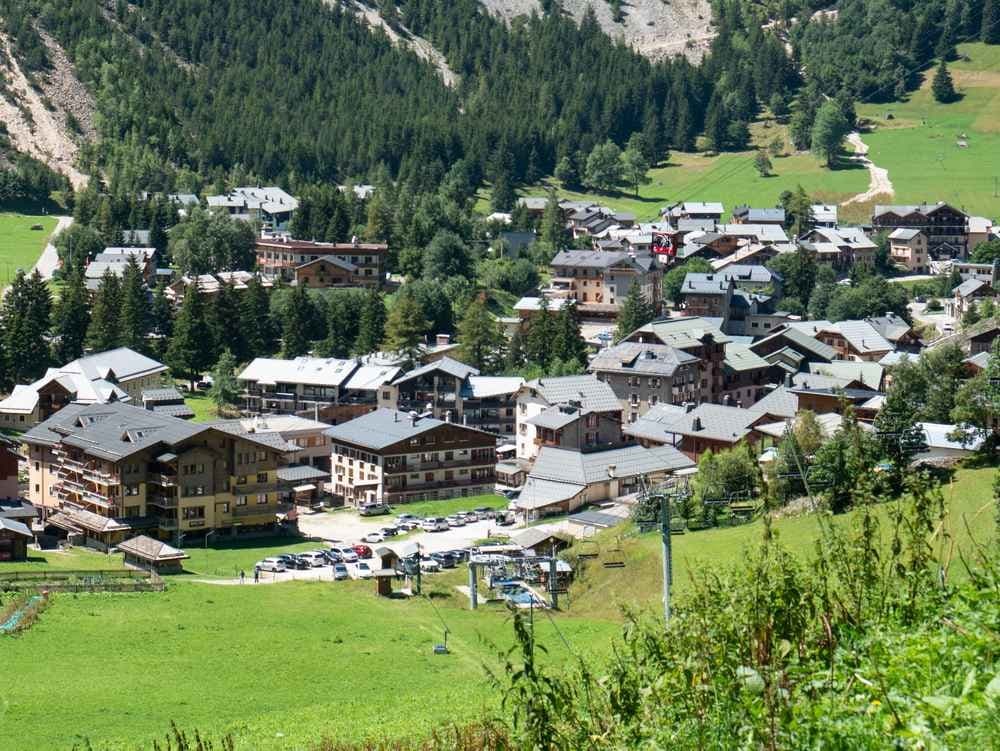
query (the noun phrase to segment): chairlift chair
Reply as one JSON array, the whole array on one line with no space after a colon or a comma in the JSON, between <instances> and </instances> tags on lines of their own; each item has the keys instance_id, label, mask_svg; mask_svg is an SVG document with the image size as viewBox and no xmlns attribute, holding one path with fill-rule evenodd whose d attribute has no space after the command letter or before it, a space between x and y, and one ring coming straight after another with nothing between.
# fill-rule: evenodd
<instances>
[{"instance_id":1,"label":"chairlift chair","mask_svg":"<svg viewBox=\"0 0 1000 751\"><path fill-rule=\"evenodd\" d=\"M601 552L598 543L592 539L583 539L578 543L580 549L576 556L580 559L590 559L597 558Z\"/></svg>"},{"instance_id":2,"label":"chairlift chair","mask_svg":"<svg viewBox=\"0 0 1000 751\"><path fill-rule=\"evenodd\" d=\"M621 542L621 538L619 537L615 546L608 549L602 564L604 568L624 568L626 564L624 550Z\"/></svg>"}]
</instances>

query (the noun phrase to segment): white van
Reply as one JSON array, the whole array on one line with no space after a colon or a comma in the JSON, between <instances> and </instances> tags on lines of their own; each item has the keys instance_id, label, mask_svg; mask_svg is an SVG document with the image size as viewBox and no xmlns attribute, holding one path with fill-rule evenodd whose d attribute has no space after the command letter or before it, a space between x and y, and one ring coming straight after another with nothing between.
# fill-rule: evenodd
<instances>
[{"instance_id":1,"label":"white van","mask_svg":"<svg viewBox=\"0 0 1000 751\"><path fill-rule=\"evenodd\" d=\"M449 527L448 521L442 517L430 517L422 521L421 526L424 531L431 532L447 531Z\"/></svg>"}]
</instances>

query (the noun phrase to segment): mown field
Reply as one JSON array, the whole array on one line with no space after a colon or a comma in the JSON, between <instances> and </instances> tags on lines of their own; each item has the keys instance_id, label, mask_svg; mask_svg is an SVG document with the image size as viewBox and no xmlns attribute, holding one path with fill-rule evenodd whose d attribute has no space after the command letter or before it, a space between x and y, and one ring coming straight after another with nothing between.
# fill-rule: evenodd
<instances>
[{"instance_id":1,"label":"mown field","mask_svg":"<svg viewBox=\"0 0 1000 751\"><path fill-rule=\"evenodd\" d=\"M858 114L875 122L876 131L863 136L870 147L869 155L877 165L887 168L896 192L895 203L910 203L942 201L951 203L971 213L992 216L996 214L1000 191L997 181L1000 176L1000 48L977 43L959 45L960 54L970 58L951 63L949 67L962 98L955 103L941 104L934 101L930 91L931 70L923 85L903 103L858 106ZM967 147L958 146L960 141L966 141Z\"/></svg>"},{"instance_id":2,"label":"mown field","mask_svg":"<svg viewBox=\"0 0 1000 751\"><path fill-rule=\"evenodd\" d=\"M6 286L13 278L19 268L29 271L41 254L56 224L56 219L51 216L31 215L4 212L0 214L0 287ZM40 230L31 230L33 225L40 225L44 228Z\"/></svg>"}]
</instances>

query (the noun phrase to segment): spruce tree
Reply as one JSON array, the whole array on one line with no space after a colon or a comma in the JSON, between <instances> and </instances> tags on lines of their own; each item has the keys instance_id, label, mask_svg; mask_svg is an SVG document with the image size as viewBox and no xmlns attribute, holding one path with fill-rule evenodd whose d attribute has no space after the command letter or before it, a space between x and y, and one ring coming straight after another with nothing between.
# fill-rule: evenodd
<instances>
[{"instance_id":1,"label":"spruce tree","mask_svg":"<svg viewBox=\"0 0 1000 751\"><path fill-rule=\"evenodd\" d=\"M355 355L364 355L377 351L384 336L387 316L384 299L381 293L376 288L366 291L357 324L357 335L353 344L352 350Z\"/></svg>"},{"instance_id":2,"label":"spruce tree","mask_svg":"<svg viewBox=\"0 0 1000 751\"><path fill-rule=\"evenodd\" d=\"M932 83L932 93L935 100L940 103L949 103L955 101L957 95L950 72L948 70L945 60L941 59L934 76Z\"/></svg>"},{"instance_id":3,"label":"spruce tree","mask_svg":"<svg viewBox=\"0 0 1000 751\"><path fill-rule=\"evenodd\" d=\"M190 284L186 290L183 301L174 322L173 333L166 351L166 361L175 376L189 380L193 391L195 379L213 365L213 356L214 348L213 333L207 317L203 296L197 284Z\"/></svg>"},{"instance_id":4,"label":"spruce tree","mask_svg":"<svg viewBox=\"0 0 1000 751\"><path fill-rule=\"evenodd\" d=\"M211 304L211 322L214 333L214 339L218 346L227 349L233 356L237 363L248 360L246 341L241 323L241 314L240 295L232 284L223 284Z\"/></svg>"},{"instance_id":5,"label":"spruce tree","mask_svg":"<svg viewBox=\"0 0 1000 751\"><path fill-rule=\"evenodd\" d=\"M120 280L108 268L103 276L98 287L91 310L91 319L87 334L87 345L93 352L101 352L116 348L120 341L120 321L121 289Z\"/></svg>"},{"instance_id":6,"label":"spruce tree","mask_svg":"<svg viewBox=\"0 0 1000 751\"><path fill-rule=\"evenodd\" d=\"M4 298L0 320L2 328L3 351L6 357L6 370L7 386L30 383L40 377L49 365L49 352L48 337L51 325L51 295L37 271L29 278L23 270L19 269Z\"/></svg>"},{"instance_id":7,"label":"spruce tree","mask_svg":"<svg viewBox=\"0 0 1000 751\"><path fill-rule=\"evenodd\" d=\"M619 310L615 335L615 341L620 341L639 328L653 319L654 314L653 307L645 298L638 283L633 283Z\"/></svg>"},{"instance_id":8,"label":"spruce tree","mask_svg":"<svg viewBox=\"0 0 1000 751\"><path fill-rule=\"evenodd\" d=\"M309 298L307 288L303 285L297 285L293 289L284 312L283 321L282 344L282 355L286 358L293 358L307 354L310 348L310 338L309 334L312 314L312 304Z\"/></svg>"},{"instance_id":9,"label":"spruce tree","mask_svg":"<svg viewBox=\"0 0 1000 751\"><path fill-rule=\"evenodd\" d=\"M259 276L255 275L248 284L248 288L242 295L240 310L241 328L244 334L247 358L270 355L275 350L275 328L270 309L270 297Z\"/></svg>"},{"instance_id":10,"label":"spruce tree","mask_svg":"<svg viewBox=\"0 0 1000 751\"><path fill-rule=\"evenodd\" d=\"M554 335L551 343L552 355L551 359L559 360L565 364L577 363L581 365L586 365L588 347L581 334L575 302L566 302L554 317L553 333Z\"/></svg>"},{"instance_id":11,"label":"spruce tree","mask_svg":"<svg viewBox=\"0 0 1000 751\"><path fill-rule=\"evenodd\" d=\"M55 314L55 338L53 350L54 361L58 364L65 364L82 356L91 316L90 311L90 303L83 272L79 269L75 269L68 278L62 288Z\"/></svg>"},{"instance_id":12,"label":"spruce tree","mask_svg":"<svg viewBox=\"0 0 1000 751\"><path fill-rule=\"evenodd\" d=\"M239 398L240 391L239 384L235 376L237 361L230 349L224 348L212 371L212 385L209 391L209 397L219 411L228 406L236 404Z\"/></svg>"},{"instance_id":13,"label":"spruce tree","mask_svg":"<svg viewBox=\"0 0 1000 751\"><path fill-rule=\"evenodd\" d=\"M150 315L151 325L151 332L154 336L152 348L158 358L163 359L173 328L173 307L166 295L166 285L161 281L154 290Z\"/></svg>"},{"instance_id":14,"label":"spruce tree","mask_svg":"<svg viewBox=\"0 0 1000 751\"><path fill-rule=\"evenodd\" d=\"M121 291L120 324L120 344L140 352L145 351L147 347L147 338L150 326L149 313L149 300L141 271L135 258L131 256L122 275Z\"/></svg>"},{"instance_id":15,"label":"spruce tree","mask_svg":"<svg viewBox=\"0 0 1000 751\"><path fill-rule=\"evenodd\" d=\"M547 200L541 221L541 240L548 245L552 251L559 251L565 247L566 237L566 228L562 210L559 204L558 197L554 191L550 191Z\"/></svg>"},{"instance_id":16,"label":"spruce tree","mask_svg":"<svg viewBox=\"0 0 1000 751\"><path fill-rule=\"evenodd\" d=\"M524 349L527 361L536 364L544 369L553 356L551 349L554 335L554 316L550 313L549 300L543 296L539 302L539 310L530 318Z\"/></svg>"},{"instance_id":17,"label":"spruce tree","mask_svg":"<svg viewBox=\"0 0 1000 751\"><path fill-rule=\"evenodd\" d=\"M1000 43L1000 0L985 0L983 7L980 35L981 41L988 44L995 44Z\"/></svg>"},{"instance_id":18,"label":"spruce tree","mask_svg":"<svg viewBox=\"0 0 1000 751\"><path fill-rule=\"evenodd\" d=\"M385 335L382 346L385 351L402 355L410 366L419 360L421 343L432 323L426 319L424 311L415 296L406 292L405 286L398 295L388 314L385 325Z\"/></svg>"},{"instance_id":19,"label":"spruce tree","mask_svg":"<svg viewBox=\"0 0 1000 751\"><path fill-rule=\"evenodd\" d=\"M479 297L467 306L466 310L458 325L459 357L462 361L478 369L484 374L492 374L500 371L503 365L506 340L501 325L488 310L483 299Z\"/></svg>"}]
</instances>

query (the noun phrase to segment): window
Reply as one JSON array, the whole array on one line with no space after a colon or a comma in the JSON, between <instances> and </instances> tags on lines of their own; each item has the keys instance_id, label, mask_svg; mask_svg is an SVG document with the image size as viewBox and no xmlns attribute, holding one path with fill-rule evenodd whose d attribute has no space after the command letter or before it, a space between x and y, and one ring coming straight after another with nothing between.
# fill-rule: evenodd
<instances>
[{"instance_id":1,"label":"window","mask_svg":"<svg viewBox=\"0 0 1000 751\"><path fill-rule=\"evenodd\" d=\"M258 472L256 478L257 483L266 483L268 480L268 472Z\"/></svg>"},{"instance_id":2,"label":"window","mask_svg":"<svg viewBox=\"0 0 1000 751\"><path fill-rule=\"evenodd\" d=\"M236 501L236 506L246 506L248 499L246 495L238 495Z\"/></svg>"},{"instance_id":3,"label":"window","mask_svg":"<svg viewBox=\"0 0 1000 751\"><path fill-rule=\"evenodd\" d=\"M229 513L230 509L230 505L227 501L226 503L222 503L217 506L218 511L221 513Z\"/></svg>"},{"instance_id":4,"label":"window","mask_svg":"<svg viewBox=\"0 0 1000 751\"><path fill-rule=\"evenodd\" d=\"M127 496L139 496L139 485L126 485L124 495Z\"/></svg>"},{"instance_id":5,"label":"window","mask_svg":"<svg viewBox=\"0 0 1000 751\"><path fill-rule=\"evenodd\" d=\"M259 505L264 505L268 503L268 497L267 493L257 494L256 503Z\"/></svg>"},{"instance_id":6,"label":"window","mask_svg":"<svg viewBox=\"0 0 1000 751\"><path fill-rule=\"evenodd\" d=\"M182 509L183 519L187 520L192 519L205 519L205 510L204 506L197 506L195 507L186 507Z\"/></svg>"},{"instance_id":7,"label":"window","mask_svg":"<svg viewBox=\"0 0 1000 751\"><path fill-rule=\"evenodd\" d=\"M237 478L237 484L246 484L247 480L247 476L245 475L239 475Z\"/></svg>"}]
</instances>

